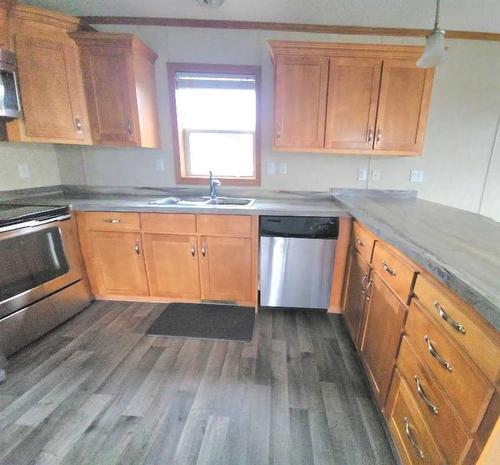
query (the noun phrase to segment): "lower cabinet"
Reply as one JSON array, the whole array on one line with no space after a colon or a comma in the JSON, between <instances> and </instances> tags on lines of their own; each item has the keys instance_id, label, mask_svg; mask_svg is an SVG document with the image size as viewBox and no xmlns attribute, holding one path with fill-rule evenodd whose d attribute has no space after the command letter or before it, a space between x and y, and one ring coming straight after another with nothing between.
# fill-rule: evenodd
<instances>
[{"instance_id":1,"label":"lower cabinet","mask_svg":"<svg viewBox=\"0 0 500 465\"><path fill-rule=\"evenodd\" d=\"M141 239L140 234L131 232L90 231L89 237L92 253L90 258L92 262L90 277L94 287L100 295L122 295L143 296L148 295L148 283L146 277L144 261L141 248Z\"/></svg>"},{"instance_id":2,"label":"lower cabinet","mask_svg":"<svg viewBox=\"0 0 500 465\"><path fill-rule=\"evenodd\" d=\"M372 279L372 289L366 309L365 323L361 337L360 350L362 359L376 400L380 408L383 408L391 380L405 319L406 311L404 306L375 272Z\"/></svg>"},{"instance_id":3,"label":"lower cabinet","mask_svg":"<svg viewBox=\"0 0 500 465\"><path fill-rule=\"evenodd\" d=\"M252 240L248 238L243 238L200 236L200 272L203 298L207 300L219 300L252 302Z\"/></svg>"},{"instance_id":4,"label":"lower cabinet","mask_svg":"<svg viewBox=\"0 0 500 465\"><path fill-rule=\"evenodd\" d=\"M447 462L443 459L432 435L428 429L424 420L422 417L406 383L399 375L396 369L394 376L394 380L392 384L390 397L388 402L389 420L389 428L404 465L424 464L427 465L446 465Z\"/></svg>"},{"instance_id":5,"label":"lower cabinet","mask_svg":"<svg viewBox=\"0 0 500 465\"><path fill-rule=\"evenodd\" d=\"M248 305L256 304L257 235L256 218L239 215L196 215L119 213L107 212L93 212L78 214L79 229L83 254L94 293L101 298L122 296L167 299L230 301Z\"/></svg>"},{"instance_id":6,"label":"lower cabinet","mask_svg":"<svg viewBox=\"0 0 500 465\"><path fill-rule=\"evenodd\" d=\"M344 294L344 319L358 350L375 399L387 422L391 436L404 465L491 465L498 463L498 454L495 449L500 443L500 399L498 387L500 376L500 332L481 317L473 308L394 248L376 238L361 225L355 222L351 244L351 253Z\"/></svg>"},{"instance_id":7,"label":"lower cabinet","mask_svg":"<svg viewBox=\"0 0 500 465\"><path fill-rule=\"evenodd\" d=\"M172 298L201 299L197 251L197 237L185 235L144 234L144 251L146 264L150 285L151 295Z\"/></svg>"},{"instance_id":8,"label":"lower cabinet","mask_svg":"<svg viewBox=\"0 0 500 465\"><path fill-rule=\"evenodd\" d=\"M347 276L344 295L344 320L348 330L355 345L359 347L359 342L358 338L363 318L365 308L367 287L369 282L370 266L362 257L360 253L353 247L351 250L349 258Z\"/></svg>"}]
</instances>

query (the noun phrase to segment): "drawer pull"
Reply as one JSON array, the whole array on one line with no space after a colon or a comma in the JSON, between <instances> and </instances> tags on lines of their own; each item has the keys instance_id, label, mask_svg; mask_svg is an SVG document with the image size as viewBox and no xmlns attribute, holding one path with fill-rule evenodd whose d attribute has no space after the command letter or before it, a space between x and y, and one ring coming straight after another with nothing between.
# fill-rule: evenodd
<instances>
[{"instance_id":1,"label":"drawer pull","mask_svg":"<svg viewBox=\"0 0 500 465\"><path fill-rule=\"evenodd\" d=\"M439 411L438 407L437 407L430 401L422 387L419 378L415 375L414 379L415 379L417 393L427 406L433 414L437 415Z\"/></svg>"},{"instance_id":2,"label":"drawer pull","mask_svg":"<svg viewBox=\"0 0 500 465\"><path fill-rule=\"evenodd\" d=\"M458 332L464 335L466 334L466 330L464 326L456 321L446 313L442 306L440 305L438 301L434 301L434 307L435 307L440 317L445 321L454 329Z\"/></svg>"},{"instance_id":3,"label":"drawer pull","mask_svg":"<svg viewBox=\"0 0 500 465\"><path fill-rule=\"evenodd\" d=\"M411 431L411 426L406 416L404 419L405 433L408 438L409 439L411 444L417 452L421 460L425 458L424 452L418 444L413 435Z\"/></svg>"},{"instance_id":4,"label":"drawer pull","mask_svg":"<svg viewBox=\"0 0 500 465\"><path fill-rule=\"evenodd\" d=\"M360 247L364 247L366 245L358 238L355 239L356 245L357 243Z\"/></svg>"},{"instance_id":5,"label":"drawer pull","mask_svg":"<svg viewBox=\"0 0 500 465\"><path fill-rule=\"evenodd\" d=\"M439 362L441 366L451 372L452 372L453 368L451 364L447 361L438 353L433 345L432 341L430 340L429 336L425 335L424 338L425 342L427 343L427 347L430 354Z\"/></svg>"},{"instance_id":6,"label":"drawer pull","mask_svg":"<svg viewBox=\"0 0 500 465\"><path fill-rule=\"evenodd\" d=\"M106 222L112 224L117 224L121 222L121 220L113 218L108 218L104 220Z\"/></svg>"},{"instance_id":7,"label":"drawer pull","mask_svg":"<svg viewBox=\"0 0 500 465\"><path fill-rule=\"evenodd\" d=\"M382 263L382 264L385 271L392 276L396 276L396 271L391 268L384 260Z\"/></svg>"}]
</instances>

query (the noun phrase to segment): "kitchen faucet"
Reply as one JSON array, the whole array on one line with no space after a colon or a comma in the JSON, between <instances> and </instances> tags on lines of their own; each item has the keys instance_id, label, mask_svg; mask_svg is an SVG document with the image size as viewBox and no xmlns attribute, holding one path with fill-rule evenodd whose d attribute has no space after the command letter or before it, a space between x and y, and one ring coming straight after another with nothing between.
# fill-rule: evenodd
<instances>
[{"instance_id":1,"label":"kitchen faucet","mask_svg":"<svg viewBox=\"0 0 500 465\"><path fill-rule=\"evenodd\" d=\"M217 187L221 186L221 182L217 179L215 177L212 172L213 171L209 171L209 182L210 196L211 200L216 200L217 198Z\"/></svg>"}]
</instances>

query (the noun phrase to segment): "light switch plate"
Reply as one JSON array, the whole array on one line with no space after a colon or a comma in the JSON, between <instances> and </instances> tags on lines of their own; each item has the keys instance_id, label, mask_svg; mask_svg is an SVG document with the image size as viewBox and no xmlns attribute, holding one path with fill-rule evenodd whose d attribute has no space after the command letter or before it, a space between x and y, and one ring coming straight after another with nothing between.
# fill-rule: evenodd
<instances>
[{"instance_id":1,"label":"light switch plate","mask_svg":"<svg viewBox=\"0 0 500 465\"><path fill-rule=\"evenodd\" d=\"M381 177L381 169L373 169L372 172L371 177L372 181L380 181Z\"/></svg>"},{"instance_id":2,"label":"light switch plate","mask_svg":"<svg viewBox=\"0 0 500 465\"><path fill-rule=\"evenodd\" d=\"M276 163L273 161L267 161L266 164L266 173L268 176L272 176L276 174Z\"/></svg>"},{"instance_id":3,"label":"light switch plate","mask_svg":"<svg viewBox=\"0 0 500 465\"><path fill-rule=\"evenodd\" d=\"M155 162L156 171L161 172L165 171L165 165L164 160L160 158L161 159L156 159Z\"/></svg>"},{"instance_id":4,"label":"light switch plate","mask_svg":"<svg viewBox=\"0 0 500 465\"><path fill-rule=\"evenodd\" d=\"M20 164L18 164L18 169L19 175L21 179L26 179L30 178L30 173L28 165L24 163Z\"/></svg>"},{"instance_id":5,"label":"light switch plate","mask_svg":"<svg viewBox=\"0 0 500 465\"><path fill-rule=\"evenodd\" d=\"M279 162L278 169L280 175L286 175L287 173L287 163L285 162Z\"/></svg>"},{"instance_id":6,"label":"light switch plate","mask_svg":"<svg viewBox=\"0 0 500 465\"><path fill-rule=\"evenodd\" d=\"M423 170L411 170L410 175L410 182L415 183L421 183L423 182L424 172Z\"/></svg>"},{"instance_id":7,"label":"light switch plate","mask_svg":"<svg viewBox=\"0 0 500 465\"><path fill-rule=\"evenodd\" d=\"M358 181L366 181L367 179L368 173L366 168L359 168L358 171Z\"/></svg>"}]
</instances>

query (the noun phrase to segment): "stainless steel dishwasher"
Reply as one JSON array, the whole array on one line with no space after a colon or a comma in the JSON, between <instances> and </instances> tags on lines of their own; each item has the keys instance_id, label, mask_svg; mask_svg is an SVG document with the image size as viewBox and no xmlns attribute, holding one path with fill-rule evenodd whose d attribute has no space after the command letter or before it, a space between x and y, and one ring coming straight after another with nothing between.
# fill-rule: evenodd
<instances>
[{"instance_id":1,"label":"stainless steel dishwasher","mask_svg":"<svg viewBox=\"0 0 500 465\"><path fill-rule=\"evenodd\" d=\"M260 307L301 308L326 310L329 304L336 245L338 236L338 218L318 217L294 217L262 216L260 222Z\"/></svg>"}]
</instances>

